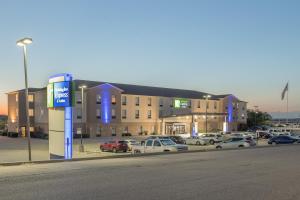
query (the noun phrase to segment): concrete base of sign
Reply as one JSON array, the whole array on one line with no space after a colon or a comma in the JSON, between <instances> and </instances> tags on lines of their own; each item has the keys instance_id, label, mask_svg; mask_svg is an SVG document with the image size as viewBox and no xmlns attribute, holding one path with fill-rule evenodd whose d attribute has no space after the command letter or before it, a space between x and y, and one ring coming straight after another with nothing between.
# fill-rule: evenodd
<instances>
[{"instance_id":1,"label":"concrete base of sign","mask_svg":"<svg viewBox=\"0 0 300 200\"><path fill-rule=\"evenodd\" d=\"M64 145L64 119L65 112L64 109L59 109L53 110L55 109L49 109L49 127L51 127L51 129L49 129L49 148L50 160L52 156L54 159L61 158L63 159L65 154L63 153L65 152Z\"/></svg>"}]
</instances>

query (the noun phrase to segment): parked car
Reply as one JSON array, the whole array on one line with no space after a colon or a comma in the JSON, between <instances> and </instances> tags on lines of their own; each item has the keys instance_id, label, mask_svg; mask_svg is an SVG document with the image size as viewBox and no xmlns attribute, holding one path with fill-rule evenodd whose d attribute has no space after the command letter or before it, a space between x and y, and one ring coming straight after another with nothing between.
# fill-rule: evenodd
<instances>
[{"instance_id":1,"label":"parked car","mask_svg":"<svg viewBox=\"0 0 300 200\"><path fill-rule=\"evenodd\" d=\"M189 133L178 133L180 134L176 134L176 136L179 136L183 138L184 139L191 137L191 134Z\"/></svg>"},{"instance_id":2,"label":"parked car","mask_svg":"<svg viewBox=\"0 0 300 200\"><path fill-rule=\"evenodd\" d=\"M182 151L186 151L188 150L188 146L187 145L177 144L170 139L161 137L152 138L153 136L152 137L141 143L141 145L134 145L132 148L132 153L136 154L139 153L148 153L163 152Z\"/></svg>"},{"instance_id":3,"label":"parked car","mask_svg":"<svg viewBox=\"0 0 300 200\"><path fill-rule=\"evenodd\" d=\"M190 137L185 139L185 144L190 145L204 145L208 144L200 137L196 136L194 137Z\"/></svg>"},{"instance_id":4,"label":"parked car","mask_svg":"<svg viewBox=\"0 0 300 200\"><path fill-rule=\"evenodd\" d=\"M230 137L235 138L243 138L245 135L242 133L232 133L230 136Z\"/></svg>"},{"instance_id":5,"label":"parked car","mask_svg":"<svg viewBox=\"0 0 300 200\"><path fill-rule=\"evenodd\" d=\"M299 143L300 141L299 139L289 136L283 135L279 136L275 136L269 139L268 144L276 145L277 144L290 144Z\"/></svg>"},{"instance_id":6,"label":"parked car","mask_svg":"<svg viewBox=\"0 0 300 200\"><path fill-rule=\"evenodd\" d=\"M222 136L218 134L203 134L199 137L206 143L204 144L209 144L214 145L216 143L222 142Z\"/></svg>"},{"instance_id":7,"label":"parked car","mask_svg":"<svg viewBox=\"0 0 300 200\"><path fill-rule=\"evenodd\" d=\"M268 131L258 131L256 132L259 138L268 139L272 137L272 133L271 135Z\"/></svg>"},{"instance_id":8,"label":"parked car","mask_svg":"<svg viewBox=\"0 0 300 200\"><path fill-rule=\"evenodd\" d=\"M128 151L132 151L132 147L135 145L140 145L138 144L140 143L135 140L124 140L128 147Z\"/></svg>"},{"instance_id":9,"label":"parked car","mask_svg":"<svg viewBox=\"0 0 300 200\"><path fill-rule=\"evenodd\" d=\"M146 139L157 139L155 138L164 139L170 139L177 144L185 144L185 139L184 139L180 136L151 136Z\"/></svg>"},{"instance_id":10,"label":"parked car","mask_svg":"<svg viewBox=\"0 0 300 200\"><path fill-rule=\"evenodd\" d=\"M227 140L216 145L217 150L218 149L229 148L239 148L250 147L250 143L248 142L247 141L244 137L233 137L235 138L231 138Z\"/></svg>"},{"instance_id":11,"label":"parked car","mask_svg":"<svg viewBox=\"0 0 300 200\"><path fill-rule=\"evenodd\" d=\"M128 146L126 142L124 141L120 141L114 140L116 141L110 141L100 145L100 150L103 151L111 151L115 153L120 152L120 151L123 152L127 152L128 150Z\"/></svg>"},{"instance_id":12,"label":"parked car","mask_svg":"<svg viewBox=\"0 0 300 200\"><path fill-rule=\"evenodd\" d=\"M170 139L177 144L185 144L185 140L180 136L169 136Z\"/></svg>"}]
</instances>

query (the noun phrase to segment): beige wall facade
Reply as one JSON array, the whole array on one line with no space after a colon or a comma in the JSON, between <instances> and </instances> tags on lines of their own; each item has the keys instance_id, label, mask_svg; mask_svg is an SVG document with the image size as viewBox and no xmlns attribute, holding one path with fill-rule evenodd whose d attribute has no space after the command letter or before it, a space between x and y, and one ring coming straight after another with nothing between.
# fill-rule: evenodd
<instances>
[{"instance_id":1,"label":"beige wall facade","mask_svg":"<svg viewBox=\"0 0 300 200\"><path fill-rule=\"evenodd\" d=\"M247 123L247 103L240 100L232 95L225 95L221 97L216 96L212 99L205 99L201 97L194 99L175 97L149 96L146 95L130 94L113 85L107 83L92 87L84 90L83 97L80 90L75 92L75 103L73 109L73 130L74 134L80 133L89 134L91 137L102 136L122 135L124 133L131 133L132 135L169 134L173 134L179 132L191 133L194 131L199 133L207 131L214 131L223 130L223 122L229 122L229 131L236 131L240 125ZM31 118L34 129L48 134L48 114L46 89L31 93L33 96L30 105L33 113ZM10 131L17 131L21 126L25 126L26 119L25 110L25 99L24 92L8 93L8 127ZM187 102L184 106L178 107L174 107L174 102L179 99L184 100Z\"/></svg>"}]
</instances>

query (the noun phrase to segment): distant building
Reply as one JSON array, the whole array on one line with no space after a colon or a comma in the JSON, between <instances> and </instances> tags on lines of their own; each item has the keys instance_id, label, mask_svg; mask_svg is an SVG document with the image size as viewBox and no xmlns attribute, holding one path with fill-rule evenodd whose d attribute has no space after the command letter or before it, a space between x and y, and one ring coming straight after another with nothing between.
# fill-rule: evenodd
<instances>
[{"instance_id":1,"label":"distant building","mask_svg":"<svg viewBox=\"0 0 300 200\"><path fill-rule=\"evenodd\" d=\"M75 104L73 108L73 120L74 134L81 133L88 133L91 137L100 136L109 136L120 135L123 133L131 133L132 135L145 134L170 134L200 132L204 132L206 128L206 100L204 97L207 93L189 90L175 89L124 84L100 82L91 81L75 80ZM247 103L238 99L233 95L211 95L207 102L207 119L208 123L207 127L208 131L214 131L223 130L223 123L227 120L229 131L235 131L246 124L247 120ZM48 116L46 88L29 88L29 100L30 130L33 132L41 132L48 133ZM8 128L10 132L19 132L25 135L25 126L26 122L25 109L25 94L24 90L7 93L8 99ZM80 84L88 86L84 91L84 108L82 112L81 108L82 104L81 93L79 88Z\"/></svg>"}]
</instances>

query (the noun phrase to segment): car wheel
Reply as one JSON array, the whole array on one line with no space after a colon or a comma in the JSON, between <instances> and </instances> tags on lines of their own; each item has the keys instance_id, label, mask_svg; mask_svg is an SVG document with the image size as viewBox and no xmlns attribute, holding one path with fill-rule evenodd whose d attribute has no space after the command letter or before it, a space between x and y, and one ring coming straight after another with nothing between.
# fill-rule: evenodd
<instances>
[{"instance_id":1,"label":"car wheel","mask_svg":"<svg viewBox=\"0 0 300 200\"><path fill-rule=\"evenodd\" d=\"M244 148L244 145L240 145L237 147L241 148Z\"/></svg>"},{"instance_id":2,"label":"car wheel","mask_svg":"<svg viewBox=\"0 0 300 200\"><path fill-rule=\"evenodd\" d=\"M221 146L217 146L216 149L222 149L222 147Z\"/></svg>"},{"instance_id":3,"label":"car wheel","mask_svg":"<svg viewBox=\"0 0 300 200\"><path fill-rule=\"evenodd\" d=\"M115 153L117 153L117 149L115 148L113 148L112 152Z\"/></svg>"},{"instance_id":4,"label":"car wheel","mask_svg":"<svg viewBox=\"0 0 300 200\"><path fill-rule=\"evenodd\" d=\"M212 146L213 144L214 146L215 142L214 140L210 140L209 142Z\"/></svg>"},{"instance_id":5,"label":"car wheel","mask_svg":"<svg viewBox=\"0 0 300 200\"><path fill-rule=\"evenodd\" d=\"M123 150L124 153L128 152L126 151L128 150Z\"/></svg>"},{"instance_id":6,"label":"car wheel","mask_svg":"<svg viewBox=\"0 0 300 200\"><path fill-rule=\"evenodd\" d=\"M100 148L100 151L103 152L104 152L104 150L101 146Z\"/></svg>"},{"instance_id":7,"label":"car wheel","mask_svg":"<svg viewBox=\"0 0 300 200\"><path fill-rule=\"evenodd\" d=\"M196 145L200 145L202 144L198 141L197 140Z\"/></svg>"}]
</instances>

